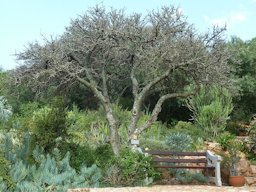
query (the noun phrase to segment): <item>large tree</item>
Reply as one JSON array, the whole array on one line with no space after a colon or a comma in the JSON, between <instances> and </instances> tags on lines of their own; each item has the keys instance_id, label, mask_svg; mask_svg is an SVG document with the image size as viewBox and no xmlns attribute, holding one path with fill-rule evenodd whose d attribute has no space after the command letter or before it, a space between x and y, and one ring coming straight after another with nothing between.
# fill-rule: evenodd
<instances>
[{"instance_id":1,"label":"large tree","mask_svg":"<svg viewBox=\"0 0 256 192\"><path fill-rule=\"evenodd\" d=\"M256 37L248 41L244 41L236 37L234 37L230 43L229 42L231 49L235 50L235 55L230 61L231 69L231 77L235 83L234 84L237 90L238 94L234 98L235 109L234 110L234 120L250 121L252 116L256 113L256 74Z\"/></svg>"},{"instance_id":2,"label":"large tree","mask_svg":"<svg viewBox=\"0 0 256 192\"><path fill-rule=\"evenodd\" d=\"M141 132L148 128L155 122L163 104L168 99L180 97L185 98L195 93L200 84L223 83L227 80L225 76L228 70L226 63L229 56L226 50L224 41L222 37L223 29L214 28L211 32L201 34L186 22L186 18L175 7L164 7L159 10L150 12L145 16L138 14L126 15L123 10L107 10L103 7L96 6L77 19L73 20L63 35L55 39L48 40L42 45L35 43L30 44L25 51L17 55L17 59L24 63L14 71L14 81L18 84L24 82L39 92L49 85L62 88L78 82L88 88L99 101L104 108L110 129L110 141L114 153L118 154L120 149L118 130L119 123L113 112L112 104L117 94L123 93L126 89L130 89L133 95L133 105L128 132L130 139L135 135L139 136ZM142 106L146 98L154 94L159 97L148 120L143 124L138 126ZM189 84L194 89L185 89Z\"/></svg>"}]
</instances>

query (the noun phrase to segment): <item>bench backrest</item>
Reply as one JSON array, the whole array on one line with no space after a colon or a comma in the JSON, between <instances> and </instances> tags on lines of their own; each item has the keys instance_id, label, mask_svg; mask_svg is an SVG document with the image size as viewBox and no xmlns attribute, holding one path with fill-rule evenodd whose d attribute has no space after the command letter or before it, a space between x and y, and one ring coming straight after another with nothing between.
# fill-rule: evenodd
<instances>
[{"instance_id":1,"label":"bench backrest","mask_svg":"<svg viewBox=\"0 0 256 192\"><path fill-rule=\"evenodd\" d=\"M145 153L146 153L153 156L153 158L154 166L158 168L182 168L199 169L203 169L210 168L207 164L208 162L207 157L207 153L205 152L177 152L169 151L153 150L145 151Z\"/></svg>"}]
</instances>

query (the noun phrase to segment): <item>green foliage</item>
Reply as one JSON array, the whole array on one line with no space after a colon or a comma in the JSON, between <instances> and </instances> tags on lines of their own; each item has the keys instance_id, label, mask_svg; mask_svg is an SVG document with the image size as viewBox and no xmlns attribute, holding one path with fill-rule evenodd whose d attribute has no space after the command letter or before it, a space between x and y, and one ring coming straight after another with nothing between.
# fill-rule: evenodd
<instances>
[{"instance_id":1,"label":"green foliage","mask_svg":"<svg viewBox=\"0 0 256 192\"><path fill-rule=\"evenodd\" d=\"M10 191L14 189L15 185L12 179L9 174L9 168L10 164L7 159L6 159L1 151L0 152L0 184L1 182L0 187L0 191L4 191L4 188L6 192L8 190Z\"/></svg>"},{"instance_id":2,"label":"green foliage","mask_svg":"<svg viewBox=\"0 0 256 192\"><path fill-rule=\"evenodd\" d=\"M196 181L200 183L206 183L207 181L206 177L203 174L199 173L192 173L188 171L183 169L178 169L180 170L176 170L176 172L175 176L178 181L185 184L188 184L193 182Z\"/></svg>"},{"instance_id":3,"label":"green foliage","mask_svg":"<svg viewBox=\"0 0 256 192\"><path fill-rule=\"evenodd\" d=\"M231 177L232 176L236 176L237 174L237 165L240 159L240 152L244 150L244 146L242 142L234 138L235 139L229 139L227 143L227 148L228 154L224 156L225 160L223 162L224 166L227 166L229 169Z\"/></svg>"},{"instance_id":4,"label":"green foliage","mask_svg":"<svg viewBox=\"0 0 256 192\"><path fill-rule=\"evenodd\" d=\"M145 148L143 149L148 149L155 150L153 149L157 150L156 149L158 150L163 149L161 150L168 149L168 147L163 139L159 140L153 139L148 138L150 139L148 139L144 137L143 136L140 140L140 147Z\"/></svg>"},{"instance_id":5,"label":"green foliage","mask_svg":"<svg viewBox=\"0 0 256 192\"><path fill-rule=\"evenodd\" d=\"M82 165L91 166L95 164L100 168L104 170L108 167L114 156L111 146L108 144L98 145L95 149L91 146L89 144L81 145L73 143L61 143L63 144L59 146L60 152L64 153L67 151L71 152L70 153L70 165L78 171L79 171Z\"/></svg>"},{"instance_id":6,"label":"green foliage","mask_svg":"<svg viewBox=\"0 0 256 192\"><path fill-rule=\"evenodd\" d=\"M105 170L109 165L114 157L114 154L110 145L108 144L103 144L105 145L101 145L96 148L95 151L96 162L95 162L97 166Z\"/></svg>"},{"instance_id":7,"label":"green foliage","mask_svg":"<svg viewBox=\"0 0 256 192\"><path fill-rule=\"evenodd\" d=\"M175 133L179 132L178 133L182 132L180 133L185 133L189 135L194 139L199 139L197 138L203 137L203 131L190 122L178 121L176 125L175 125L173 129L171 129L171 132Z\"/></svg>"},{"instance_id":8,"label":"green foliage","mask_svg":"<svg viewBox=\"0 0 256 192\"><path fill-rule=\"evenodd\" d=\"M30 130L32 134L32 138L34 143L34 145L38 145L44 148L46 152L50 152L54 147L57 147L58 141L62 141L66 139L67 135L67 127L66 118L67 114L63 99L63 98L59 97L55 97L57 98L54 98L50 106L51 107L46 106L34 112L31 125Z\"/></svg>"},{"instance_id":9,"label":"green foliage","mask_svg":"<svg viewBox=\"0 0 256 192\"><path fill-rule=\"evenodd\" d=\"M95 162L96 161L95 150L91 147L88 145L81 145L73 143L62 143L59 147L59 148L62 153L66 153L68 151L70 152L70 156L71 156L70 160L70 165L78 171L83 165L90 166L92 166Z\"/></svg>"},{"instance_id":10,"label":"green foliage","mask_svg":"<svg viewBox=\"0 0 256 192\"><path fill-rule=\"evenodd\" d=\"M144 148L153 149L168 149L168 147L164 141L166 136L170 131L170 129L168 129L167 125L159 121L155 121L150 128L145 130L140 136L140 147ZM148 120L150 116L150 112L145 112L145 114L141 114L139 125L143 124L144 122Z\"/></svg>"},{"instance_id":11,"label":"green foliage","mask_svg":"<svg viewBox=\"0 0 256 192\"><path fill-rule=\"evenodd\" d=\"M174 128L174 129L181 130L187 130L185 131L193 130L195 128L191 122L178 121Z\"/></svg>"},{"instance_id":12,"label":"green foliage","mask_svg":"<svg viewBox=\"0 0 256 192\"><path fill-rule=\"evenodd\" d=\"M230 94L227 89L214 86L209 88L205 87L201 87L200 91L194 96L188 99L187 105L193 113L193 119L195 120L196 126L203 130L205 134L205 138L211 139L212 138L216 138L217 135L225 130L226 126L226 122L229 117L229 115L232 111L233 107L232 102L232 98Z\"/></svg>"},{"instance_id":13,"label":"green foliage","mask_svg":"<svg viewBox=\"0 0 256 192\"><path fill-rule=\"evenodd\" d=\"M235 139L235 135L233 135L228 132L223 132L225 133L220 134L217 139L217 141L224 150L226 150L229 146L230 141Z\"/></svg>"},{"instance_id":14,"label":"green foliage","mask_svg":"<svg viewBox=\"0 0 256 192\"><path fill-rule=\"evenodd\" d=\"M255 52L256 46L256 37L248 41L243 41L238 38L233 38L230 44L230 48L234 50L235 54L232 58L229 63L232 68L231 73L231 77L233 81L233 86L237 90L238 94L235 95L234 100L234 110L232 114L233 119L241 121L249 121L251 116L256 113L256 78L255 80L256 72L256 56Z\"/></svg>"},{"instance_id":15,"label":"green foliage","mask_svg":"<svg viewBox=\"0 0 256 192\"><path fill-rule=\"evenodd\" d=\"M249 137L251 145L250 148L250 150L255 156L256 152L256 117L255 115L251 123L251 127L249 133Z\"/></svg>"},{"instance_id":16,"label":"green foliage","mask_svg":"<svg viewBox=\"0 0 256 192\"><path fill-rule=\"evenodd\" d=\"M165 136L168 131L167 126L159 121L155 121L157 122L154 122L150 128L144 131L141 135L141 137L155 140L160 140ZM150 114L143 114L140 120L139 125L143 123L147 120L149 119Z\"/></svg>"},{"instance_id":17,"label":"green foliage","mask_svg":"<svg viewBox=\"0 0 256 192\"><path fill-rule=\"evenodd\" d=\"M187 151L191 151L192 149L192 140L191 136L185 133L172 133L167 136L165 141L169 149L173 151L179 151L177 152Z\"/></svg>"},{"instance_id":18,"label":"green foliage","mask_svg":"<svg viewBox=\"0 0 256 192\"><path fill-rule=\"evenodd\" d=\"M166 125L158 121L156 121L151 127L143 132L140 137L140 146L144 148L155 149L166 149L168 148L164 141L165 139L165 135L168 134L168 130ZM149 115L143 115L143 118L142 116L141 121L146 121L149 117Z\"/></svg>"},{"instance_id":19,"label":"green foliage","mask_svg":"<svg viewBox=\"0 0 256 192\"><path fill-rule=\"evenodd\" d=\"M107 173L105 177L105 181L109 184L113 186L117 185L126 186L147 185L151 184L153 182L153 178L156 174L151 164L151 158L147 157L143 154L136 152L133 151L129 148L123 148L119 156L114 157L112 165L107 171Z\"/></svg>"},{"instance_id":20,"label":"green foliage","mask_svg":"<svg viewBox=\"0 0 256 192\"><path fill-rule=\"evenodd\" d=\"M83 111L79 111L77 107L75 106L74 105L72 110L68 112L68 116L67 120L70 125L68 130L68 134L72 136L72 142L77 143L81 145L89 145L95 148L99 145L108 142L109 138L109 127L105 117L100 111L90 110Z\"/></svg>"}]
</instances>

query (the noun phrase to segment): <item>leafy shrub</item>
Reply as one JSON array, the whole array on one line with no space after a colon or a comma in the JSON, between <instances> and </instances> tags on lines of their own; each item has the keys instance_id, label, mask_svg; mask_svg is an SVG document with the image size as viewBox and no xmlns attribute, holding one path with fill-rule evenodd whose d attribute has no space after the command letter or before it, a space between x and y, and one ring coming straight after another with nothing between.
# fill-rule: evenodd
<instances>
[{"instance_id":1,"label":"leafy shrub","mask_svg":"<svg viewBox=\"0 0 256 192\"><path fill-rule=\"evenodd\" d=\"M173 129L171 129L171 132L177 132L175 133L180 132L185 133L189 135L193 138L196 138L203 137L203 131L190 122L178 121L176 125L175 125Z\"/></svg>"},{"instance_id":2,"label":"leafy shrub","mask_svg":"<svg viewBox=\"0 0 256 192\"><path fill-rule=\"evenodd\" d=\"M226 150L228 148L230 141L235 139L235 136L229 133L229 132L226 132L222 133L222 134L218 136L217 141L224 150Z\"/></svg>"},{"instance_id":3,"label":"leafy shrub","mask_svg":"<svg viewBox=\"0 0 256 192\"><path fill-rule=\"evenodd\" d=\"M165 139L165 135L169 133L167 132L170 131L165 124L160 123L162 122L157 121L155 122L154 122L152 126L148 129L143 132L140 137L140 145L142 148L157 149L166 149L168 148L165 143L164 141ZM140 123L145 122L149 117L149 115L143 115Z\"/></svg>"},{"instance_id":4,"label":"leafy shrub","mask_svg":"<svg viewBox=\"0 0 256 192\"><path fill-rule=\"evenodd\" d=\"M140 147L144 148L144 149L148 148L147 149L155 150L153 149L157 150L155 149L159 150L162 149L160 150L168 149L168 144L167 146L164 140L164 139L159 140L147 138L142 137L140 140Z\"/></svg>"},{"instance_id":5,"label":"leafy shrub","mask_svg":"<svg viewBox=\"0 0 256 192\"><path fill-rule=\"evenodd\" d=\"M95 150L95 156L96 160L95 164L99 167L103 169L106 169L108 165L109 165L114 157L114 154L110 145L109 144L106 144L98 146Z\"/></svg>"},{"instance_id":6,"label":"leafy shrub","mask_svg":"<svg viewBox=\"0 0 256 192\"><path fill-rule=\"evenodd\" d=\"M170 133L166 138L166 144L167 144L169 149L173 151L188 151L192 150L192 137L191 139L190 135L183 133Z\"/></svg>"},{"instance_id":7,"label":"leafy shrub","mask_svg":"<svg viewBox=\"0 0 256 192\"><path fill-rule=\"evenodd\" d=\"M2 183L2 185L0 187L0 191L8 191L6 190L10 191L14 189L15 185L12 179L9 174L9 168L10 164L7 159L6 159L2 153L1 151L0 154L0 183Z\"/></svg>"},{"instance_id":8,"label":"leafy shrub","mask_svg":"<svg viewBox=\"0 0 256 192\"><path fill-rule=\"evenodd\" d=\"M143 154L136 152L133 151L129 148L126 148L122 149L119 156L114 157L112 165L107 171L106 173L105 180L109 185L113 186L117 185L126 186L147 185L151 184L153 181L153 177L157 174L154 170L151 164L151 160L150 157L147 157Z\"/></svg>"},{"instance_id":9,"label":"leafy shrub","mask_svg":"<svg viewBox=\"0 0 256 192\"><path fill-rule=\"evenodd\" d=\"M95 163L96 159L95 152L93 148L92 148L88 145L81 145L73 143L63 143L63 144L59 146L60 151L65 154L68 150L70 153L70 165L78 171L79 171L80 167L85 165L87 166L91 166Z\"/></svg>"},{"instance_id":10,"label":"leafy shrub","mask_svg":"<svg viewBox=\"0 0 256 192\"><path fill-rule=\"evenodd\" d=\"M181 130L189 130L187 131L192 130L194 129L194 128L193 124L191 122L179 121L178 121L174 128L174 129Z\"/></svg>"},{"instance_id":11,"label":"leafy shrub","mask_svg":"<svg viewBox=\"0 0 256 192\"><path fill-rule=\"evenodd\" d=\"M69 111L67 120L70 125L68 129L68 132L71 137L73 143L78 143L81 145L89 145L94 148L95 148L99 145L106 143L109 139L109 127L105 117L98 111L90 110L83 111L79 111L77 107L75 106L74 105L72 111Z\"/></svg>"}]
</instances>

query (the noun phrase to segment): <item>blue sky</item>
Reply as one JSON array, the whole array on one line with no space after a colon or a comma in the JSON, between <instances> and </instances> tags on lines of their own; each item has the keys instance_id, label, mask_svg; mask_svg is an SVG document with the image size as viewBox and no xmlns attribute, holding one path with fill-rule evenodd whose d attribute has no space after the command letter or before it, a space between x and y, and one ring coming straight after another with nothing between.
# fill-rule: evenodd
<instances>
[{"instance_id":1,"label":"blue sky","mask_svg":"<svg viewBox=\"0 0 256 192\"><path fill-rule=\"evenodd\" d=\"M1 0L0 13L1 34L0 37L0 54L1 58L0 63L0 67L5 70L12 69L17 66L13 53L23 51L27 44L36 40L40 42L43 38L42 35L48 37L51 35L56 36L61 35L70 22L70 20L75 18L79 15L85 13L88 8L100 3L108 7L121 8L125 8L128 14L133 12L146 13L150 10L159 8L164 5L173 5L178 6L184 15L188 17L188 21L192 24L201 32L208 31L214 25L227 25L227 38L231 36L237 36L245 40L249 40L256 36L256 0Z\"/></svg>"}]
</instances>

